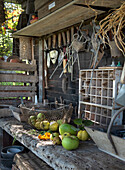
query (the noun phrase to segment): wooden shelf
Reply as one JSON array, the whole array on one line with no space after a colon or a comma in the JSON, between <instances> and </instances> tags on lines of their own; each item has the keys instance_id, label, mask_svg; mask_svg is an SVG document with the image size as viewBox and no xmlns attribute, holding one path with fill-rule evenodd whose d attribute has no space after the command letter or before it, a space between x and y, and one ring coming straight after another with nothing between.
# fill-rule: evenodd
<instances>
[{"instance_id":1,"label":"wooden shelf","mask_svg":"<svg viewBox=\"0 0 125 170\"><path fill-rule=\"evenodd\" d=\"M84 109L85 114L85 118L98 122L101 125L109 125L110 120L111 118L114 114L116 112L115 109L117 106L118 105L114 104L114 99L116 98L117 94L118 83L120 82L121 73L121 69L116 68L112 69L106 69L108 68L104 69L95 69L93 73L93 77L91 87L90 85L89 95L88 92L89 87L88 83L90 83L90 77L92 74L92 70L87 70L85 69L80 71L79 91L79 111L81 111L82 105L85 105L85 111ZM122 112L119 118L117 118L116 124L121 124L122 120ZM82 76L86 77L85 78L83 81ZM99 74L102 77L98 78ZM88 100L85 99L89 96ZM78 112L81 113L83 112Z\"/></svg>"},{"instance_id":2,"label":"wooden shelf","mask_svg":"<svg viewBox=\"0 0 125 170\"><path fill-rule=\"evenodd\" d=\"M81 6L77 6L76 4L81 4L86 5L86 1L84 0L72 0L72 2L71 2L57 10L48 15L34 23L14 33L13 32L13 37L22 36L33 36L40 37L47 34L60 30L75 24L79 23L83 20L86 20L90 18L95 16L95 11L90 8L85 7ZM114 7L119 7L121 3L117 0L111 1L113 0L102 0L100 3L100 0L96 0L94 4L94 5L98 6L96 5L107 7L116 8ZM104 11L98 10L97 9L98 15L104 13ZM89 2L90 6L92 3L93 2Z\"/></svg>"}]
</instances>

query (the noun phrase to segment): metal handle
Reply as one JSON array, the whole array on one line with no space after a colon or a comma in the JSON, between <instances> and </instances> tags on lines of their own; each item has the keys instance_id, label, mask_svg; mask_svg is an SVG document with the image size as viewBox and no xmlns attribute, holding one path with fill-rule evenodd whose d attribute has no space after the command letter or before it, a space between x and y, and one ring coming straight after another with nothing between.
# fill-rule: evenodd
<instances>
[{"instance_id":1,"label":"metal handle","mask_svg":"<svg viewBox=\"0 0 125 170\"><path fill-rule=\"evenodd\" d=\"M119 114L124 110L125 110L125 107L123 107L117 111L113 116L108 127L107 134L108 138L113 146L114 149L117 155L118 155L118 153L112 138L111 135L110 131L111 133L111 128L113 124L114 121Z\"/></svg>"}]
</instances>

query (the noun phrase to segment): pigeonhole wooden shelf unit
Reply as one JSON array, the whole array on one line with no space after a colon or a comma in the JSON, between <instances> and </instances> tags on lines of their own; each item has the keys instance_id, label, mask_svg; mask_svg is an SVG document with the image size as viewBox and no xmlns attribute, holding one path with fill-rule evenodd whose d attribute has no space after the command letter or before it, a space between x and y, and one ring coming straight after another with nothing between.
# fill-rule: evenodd
<instances>
[{"instance_id":1,"label":"pigeonhole wooden shelf unit","mask_svg":"<svg viewBox=\"0 0 125 170\"><path fill-rule=\"evenodd\" d=\"M120 82L121 68L113 68L103 69L103 66L102 68L93 70L92 69L86 70L80 70L79 85L79 118L84 110L84 117L90 120L91 120L97 124L104 125L108 125L110 121L112 116L116 111L118 108L117 104L114 102L116 97L118 93L118 91L121 85ZM119 117L116 119L115 124L122 124L122 112ZM93 77L91 82L91 77L93 73ZM84 105L84 107L81 106ZM83 107L83 111L82 109Z\"/></svg>"}]
</instances>

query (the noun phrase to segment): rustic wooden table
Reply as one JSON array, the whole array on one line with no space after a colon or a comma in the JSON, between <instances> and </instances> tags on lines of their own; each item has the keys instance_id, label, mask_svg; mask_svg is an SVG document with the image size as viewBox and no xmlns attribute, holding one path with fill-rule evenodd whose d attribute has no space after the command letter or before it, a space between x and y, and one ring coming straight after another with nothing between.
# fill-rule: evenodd
<instances>
[{"instance_id":1,"label":"rustic wooden table","mask_svg":"<svg viewBox=\"0 0 125 170\"><path fill-rule=\"evenodd\" d=\"M105 153L100 151L97 147L92 141L80 142L80 145L78 149L73 151L68 151L64 149L61 145L53 145L51 141L43 141L39 140L37 136L32 135L28 132L31 128L28 124L19 122L15 118L11 117L9 118L1 118L0 121L0 127L4 130L10 135L14 137L15 135L17 140L30 150L37 156L44 161L50 166L56 170L64 169L69 170L120 170L124 170L125 166L125 162L124 162Z\"/></svg>"}]
</instances>

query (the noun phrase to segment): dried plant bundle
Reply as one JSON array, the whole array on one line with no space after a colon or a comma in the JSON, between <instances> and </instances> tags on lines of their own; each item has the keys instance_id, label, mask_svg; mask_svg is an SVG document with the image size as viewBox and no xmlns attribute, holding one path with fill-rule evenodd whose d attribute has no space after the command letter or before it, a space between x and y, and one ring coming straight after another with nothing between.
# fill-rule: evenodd
<instances>
[{"instance_id":1,"label":"dried plant bundle","mask_svg":"<svg viewBox=\"0 0 125 170\"><path fill-rule=\"evenodd\" d=\"M112 34L117 47L118 47L118 48L123 54L125 57L125 44L124 40L125 36L123 32L123 30L125 27L125 1L121 6L120 8L116 9L110 14L104 18L104 19L99 22L100 28L99 32L98 33L98 34L103 41L105 43L109 42L109 38L108 33L110 30Z\"/></svg>"}]
</instances>

